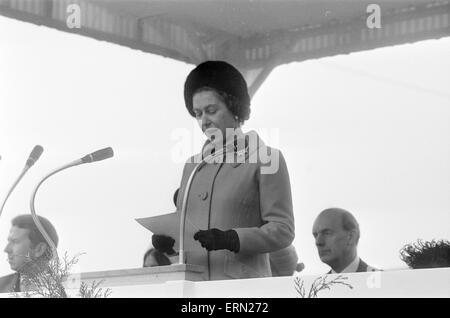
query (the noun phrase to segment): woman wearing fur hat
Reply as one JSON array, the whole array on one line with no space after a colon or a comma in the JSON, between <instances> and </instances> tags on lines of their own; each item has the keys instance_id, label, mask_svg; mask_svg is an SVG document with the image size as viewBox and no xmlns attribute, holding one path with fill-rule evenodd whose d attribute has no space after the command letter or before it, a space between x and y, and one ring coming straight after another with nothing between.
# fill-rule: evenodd
<instances>
[{"instance_id":1,"label":"woman wearing fur hat","mask_svg":"<svg viewBox=\"0 0 450 318\"><path fill-rule=\"evenodd\" d=\"M269 253L282 249L290 245L294 238L294 221L289 177L285 161L280 151L267 146L255 132L242 133L241 126L250 116L250 98L248 94L246 81L238 70L228 63L220 61L207 61L197 66L186 79L184 90L185 104L190 115L196 119L201 129L208 139L200 153L190 158L184 167L179 194L177 200L177 210L181 210L189 177L195 168L186 200L186 216L188 228L196 228L194 232L186 231L184 239L186 263L205 266L204 279L209 280L253 278L271 276ZM156 236L153 241L164 242L164 236Z\"/></svg>"}]
</instances>

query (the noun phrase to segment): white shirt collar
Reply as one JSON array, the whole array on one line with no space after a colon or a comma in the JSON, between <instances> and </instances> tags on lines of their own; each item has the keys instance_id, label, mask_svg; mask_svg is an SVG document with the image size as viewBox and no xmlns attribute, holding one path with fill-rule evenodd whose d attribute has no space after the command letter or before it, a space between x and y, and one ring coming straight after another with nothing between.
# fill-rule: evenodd
<instances>
[{"instance_id":1,"label":"white shirt collar","mask_svg":"<svg viewBox=\"0 0 450 318\"><path fill-rule=\"evenodd\" d=\"M345 268L339 273L352 273L357 271L359 265L360 259L357 255L354 260ZM336 274L337 272L332 269L331 272L332 274Z\"/></svg>"}]
</instances>

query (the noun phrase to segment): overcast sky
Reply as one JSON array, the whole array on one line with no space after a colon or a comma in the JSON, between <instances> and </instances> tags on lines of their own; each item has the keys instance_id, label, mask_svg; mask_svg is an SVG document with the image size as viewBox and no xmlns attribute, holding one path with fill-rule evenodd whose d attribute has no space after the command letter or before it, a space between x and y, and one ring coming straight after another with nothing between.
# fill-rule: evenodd
<instances>
[{"instance_id":1,"label":"overcast sky","mask_svg":"<svg viewBox=\"0 0 450 318\"><path fill-rule=\"evenodd\" d=\"M172 196L180 182L183 165L173 161L174 146L180 141L173 138L176 129L185 128L192 132L192 154L202 139L194 121L185 110L182 91L185 78L193 66L120 46L0 17L0 196L1 200L22 169L34 145L41 144L45 152L10 198L0 220L0 241L4 247L11 220L16 214L29 213L30 194L41 178L50 171L97 149L110 146L115 150L114 159L76 167L50 178L37 193L36 210L54 223L60 235L60 253L87 253L81 257L79 271L91 271L141 267L143 254L151 242L151 234L133 219L174 211ZM450 59L450 38L446 38L285 65L277 68L269 77L252 100L251 118L243 127L244 131L255 129L265 138L267 143L281 149L286 159L291 180L296 226L295 246L308 274L323 273L329 269L319 261L311 232L312 224L319 211L334 206L350 210L359 221L362 233L358 253L369 264L386 270L406 267L397 253L403 245L417 239L450 238ZM0 260L0 275L10 273L9 264ZM279 142L267 132L278 130Z\"/></svg>"}]
</instances>

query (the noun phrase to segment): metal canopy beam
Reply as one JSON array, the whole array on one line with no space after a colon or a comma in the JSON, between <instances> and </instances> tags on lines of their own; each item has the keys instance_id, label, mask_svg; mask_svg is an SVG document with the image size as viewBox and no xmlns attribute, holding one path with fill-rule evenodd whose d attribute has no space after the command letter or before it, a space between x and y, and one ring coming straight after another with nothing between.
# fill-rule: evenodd
<instances>
[{"instance_id":1,"label":"metal canopy beam","mask_svg":"<svg viewBox=\"0 0 450 318\"><path fill-rule=\"evenodd\" d=\"M395 45L431 39L437 39L450 36L450 2L446 1L415 7L408 7L384 13L382 17L382 24L380 29L369 29L366 25L366 16L360 16L350 21L342 22L337 21L324 25L272 32L267 35L250 39L239 39L235 46L234 55L230 58L238 65L255 67L261 67L272 61L274 56L279 56L277 65L342 54L348 54L354 52Z\"/></svg>"},{"instance_id":2,"label":"metal canopy beam","mask_svg":"<svg viewBox=\"0 0 450 318\"><path fill-rule=\"evenodd\" d=\"M133 1L64 0L0 0L0 15L102 40L193 64L197 64L205 60L225 60L235 65L246 75L252 96L270 73L278 65L394 45L450 36L450 1L431 1L407 0L382 3L381 29L369 29L366 24L366 13L361 2L356 2L357 10L347 1L316 1L308 0L279 2L290 17L289 23L277 20L273 14L267 21L255 19L253 13L261 15L264 8L280 9L269 2L259 1L212 1L164 2L147 0ZM71 4L78 4L81 9L81 28L69 29L66 23L67 7ZM331 20L323 17L330 7L337 14ZM221 20L212 25L211 18L203 14L211 9L211 15ZM237 31L241 26L228 23L229 19L242 22L242 36ZM183 8L190 9L189 15L181 15ZM203 11L196 16L191 6ZM300 10L312 10L310 15ZM306 22L320 21L313 25ZM296 21L297 16L305 20ZM250 24L245 19L252 20Z\"/></svg>"}]
</instances>

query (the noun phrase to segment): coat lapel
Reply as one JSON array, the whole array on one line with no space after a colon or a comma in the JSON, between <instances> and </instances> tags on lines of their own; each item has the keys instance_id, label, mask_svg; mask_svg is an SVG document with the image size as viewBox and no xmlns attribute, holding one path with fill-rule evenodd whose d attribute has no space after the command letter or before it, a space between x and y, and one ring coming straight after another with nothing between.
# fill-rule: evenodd
<instances>
[{"instance_id":1,"label":"coat lapel","mask_svg":"<svg viewBox=\"0 0 450 318\"><path fill-rule=\"evenodd\" d=\"M254 159L249 162L255 163L257 162L256 158L258 149L265 146L264 142L259 137L255 131L251 131L245 134L244 135L240 129L237 133L237 139L227 143L223 148L219 148L218 146L207 140L202 148L202 152L194 156L195 163L199 163L205 159L207 164L222 163L230 163L234 169L241 164L249 161L249 158ZM219 150L222 155L219 155L214 158L208 156L212 154L216 154ZM199 171L205 166L203 165L198 168Z\"/></svg>"},{"instance_id":2,"label":"coat lapel","mask_svg":"<svg viewBox=\"0 0 450 318\"><path fill-rule=\"evenodd\" d=\"M359 261L359 264L356 272L366 272L368 267L368 266L361 258Z\"/></svg>"}]
</instances>

